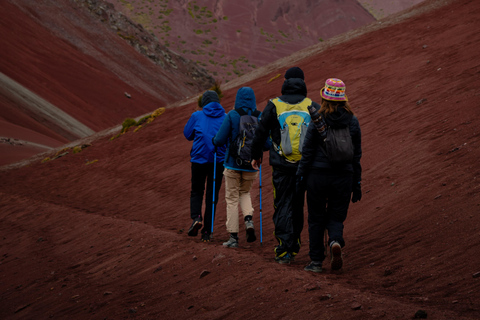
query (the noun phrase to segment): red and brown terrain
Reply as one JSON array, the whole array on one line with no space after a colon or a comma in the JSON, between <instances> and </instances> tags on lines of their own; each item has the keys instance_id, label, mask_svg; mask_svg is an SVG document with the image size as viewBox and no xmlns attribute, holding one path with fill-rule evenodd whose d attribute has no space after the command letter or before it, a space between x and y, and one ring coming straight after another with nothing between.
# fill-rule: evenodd
<instances>
[{"instance_id":1,"label":"red and brown terrain","mask_svg":"<svg viewBox=\"0 0 480 320\"><path fill-rule=\"evenodd\" d=\"M213 84L214 80L207 72L190 61L171 52L151 35L114 10L113 5L100 1L72 0L48 1L7 0L3 2L0 14L0 139L0 165L12 163L53 147L58 147L75 140L122 123L125 118L137 117L180 100L196 95Z\"/></svg>"},{"instance_id":2,"label":"red and brown terrain","mask_svg":"<svg viewBox=\"0 0 480 320\"><path fill-rule=\"evenodd\" d=\"M416 5L425 1L426 0L397 0L393 1L377 0L358 0L359 3L371 14L378 20L399 12L410 8Z\"/></svg>"},{"instance_id":3,"label":"red and brown terrain","mask_svg":"<svg viewBox=\"0 0 480 320\"><path fill-rule=\"evenodd\" d=\"M279 95L285 70L294 65L304 69L310 99L317 100L326 78L337 77L345 81L350 102L361 124L363 140L363 199L351 205L345 227L344 267L342 273L331 272L328 258L320 275L302 270L309 261L307 224L302 235L303 247L292 265L279 265L273 261L275 241L273 236L271 170L265 163L262 174L262 240L248 245L241 233L239 249L225 249L221 243L226 240L224 191L222 187L212 242L206 243L185 234L190 224L189 213L190 172L189 153L191 145L183 136L183 127L196 107L196 98L170 104L145 93L142 107L151 112L164 105L165 111L150 123L112 139L120 131L114 127L124 119L114 121L108 129L75 141L76 145L91 144L80 152L58 149L0 169L0 319L196 319L255 318L288 319L409 319L414 318L471 320L480 318L480 132L480 111L478 104L480 88L480 4L473 0L428 0L413 9L333 38L283 58L224 85L222 104L227 111L231 109L239 86L250 86L255 90L258 106L261 111L269 99ZM120 86L117 95L139 108L134 97L144 94L132 80L131 87ZM114 92L108 81L98 81L84 101L102 100L104 92ZM254 221L260 229L258 180L251 191L256 211ZM36 45L18 51L18 57L30 50L47 50L40 39L31 36ZM36 73L43 60L28 59L24 71ZM82 95L73 96L67 90L56 96L67 104ZM38 32L40 25L33 25L18 41ZM15 11L14 2L8 1L2 6ZM46 93L49 81L43 80ZM67 48L71 46L65 41L60 41Z\"/></svg>"},{"instance_id":4,"label":"red and brown terrain","mask_svg":"<svg viewBox=\"0 0 480 320\"><path fill-rule=\"evenodd\" d=\"M179 0L111 0L117 9L152 33L170 49L206 68L218 80L225 83L278 59L343 33L373 22L375 18L356 0L337 1L333 0L301 0L293 1L259 0L248 1L202 0L189 1Z\"/></svg>"}]
</instances>

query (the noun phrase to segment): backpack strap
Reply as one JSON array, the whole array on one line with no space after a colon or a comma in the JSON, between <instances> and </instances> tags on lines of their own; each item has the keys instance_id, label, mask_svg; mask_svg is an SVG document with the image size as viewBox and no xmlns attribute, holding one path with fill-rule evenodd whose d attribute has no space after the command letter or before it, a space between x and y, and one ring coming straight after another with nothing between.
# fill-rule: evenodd
<instances>
[{"instance_id":1,"label":"backpack strap","mask_svg":"<svg viewBox=\"0 0 480 320\"><path fill-rule=\"evenodd\" d=\"M238 108L240 109L235 109L236 112L239 113L240 116L246 115L250 114L243 108ZM258 117L261 113L260 111L256 110L254 110L251 115L257 117L258 119Z\"/></svg>"},{"instance_id":2,"label":"backpack strap","mask_svg":"<svg viewBox=\"0 0 480 320\"><path fill-rule=\"evenodd\" d=\"M240 116L247 115L249 114L242 108L238 108L240 109L235 109L235 110Z\"/></svg>"}]
</instances>

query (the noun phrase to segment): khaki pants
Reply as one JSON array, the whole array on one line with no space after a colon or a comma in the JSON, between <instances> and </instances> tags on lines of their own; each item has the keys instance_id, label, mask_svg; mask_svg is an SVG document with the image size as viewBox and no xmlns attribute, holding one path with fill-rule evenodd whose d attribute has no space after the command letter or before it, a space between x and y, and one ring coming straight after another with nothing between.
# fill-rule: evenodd
<instances>
[{"instance_id":1,"label":"khaki pants","mask_svg":"<svg viewBox=\"0 0 480 320\"><path fill-rule=\"evenodd\" d=\"M254 181L257 178L258 172L237 171L229 169L225 169L224 173L225 181L225 193L227 208L226 213L227 211L226 227L229 233L239 233L239 215L238 206L240 206L243 216L252 215L254 210L252 204L250 193L251 188Z\"/></svg>"}]
</instances>

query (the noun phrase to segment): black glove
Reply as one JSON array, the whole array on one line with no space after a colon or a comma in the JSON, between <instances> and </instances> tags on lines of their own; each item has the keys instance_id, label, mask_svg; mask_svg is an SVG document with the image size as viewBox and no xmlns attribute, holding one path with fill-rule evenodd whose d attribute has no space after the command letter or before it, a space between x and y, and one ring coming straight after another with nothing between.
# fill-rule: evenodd
<instances>
[{"instance_id":1,"label":"black glove","mask_svg":"<svg viewBox=\"0 0 480 320\"><path fill-rule=\"evenodd\" d=\"M354 203L361 200L362 197L361 184L360 182L355 182L353 183L352 192L352 200L350 200Z\"/></svg>"},{"instance_id":2,"label":"black glove","mask_svg":"<svg viewBox=\"0 0 480 320\"><path fill-rule=\"evenodd\" d=\"M304 192L306 188L306 185L305 180L306 180L303 176L297 175L296 178L296 192L299 193Z\"/></svg>"}]
</instances>

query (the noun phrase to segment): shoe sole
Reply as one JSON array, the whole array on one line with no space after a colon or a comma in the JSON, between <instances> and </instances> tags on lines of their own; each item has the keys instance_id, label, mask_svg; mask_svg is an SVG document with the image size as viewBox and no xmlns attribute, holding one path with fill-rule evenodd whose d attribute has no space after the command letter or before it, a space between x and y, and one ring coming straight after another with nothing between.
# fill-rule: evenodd
<instances>
[{"instance_id":1,"label":"shoe sole","mask_svg":"<svg viewBox=\"0 0 480 320\"><path fill-rule=\"evenodd\" d=\"M284 257L286 256L281 256L283 257L275 257L275 261L280 264L290 264L291 260L291 257L285 258Z\"/></svg>"},{"instance_id":2,"label":"shoe sole","mask_svg":"<svg viewBox=\"0 0 480 320\"><path fill-rule=\"evenodd\" d=\"M252 242L256 241L255 229L254 228L250 228L246 230L247 238L247 242Z\"/></svg>"},{"instance_id":3,"label":"shoe sole","mask_svg":"<svg viewBox=\"0 0 480 320\"><path fill-rule=\"evenodd\" d=\"M317 273L321 273L322 271L322 269L320 268L308 268L308 266L303 269L306 271L308 271Z\"/></svg>"},{"instance_id":4,"label":"shoe sole","mask_svg":"<svg viewBox=\"0 0 480 320\"><path fill-rule=\"evenodd\" d=\"M202 222L199 221L198 220L188 232L188 236L190 236L194 237L198 235L198 232L199 230L202 226Z\"/></svg>"},{"instance_id":5,"label":"shoe sole","mask_svg":"<svg viewBox=\"0 0 480 320\"><path fill-rule=\"evenodd\" d=\"M341 269L343 265L343 261L341 247L339 244L336 244L332 246L331 251L332 256L331 267L332 270L339 270Z\"/></svg>"},{"instance_id":6,"label":"shoe sole","mask_svg":"<svg viewBox=\"0 0 480 320\"><path fill-rule=\"evenodd\" d=\"M238 244L234 244L236 245L223 245L224 247L229 248L237 248L238 246Z\"/></svg>"}]
</instances>

